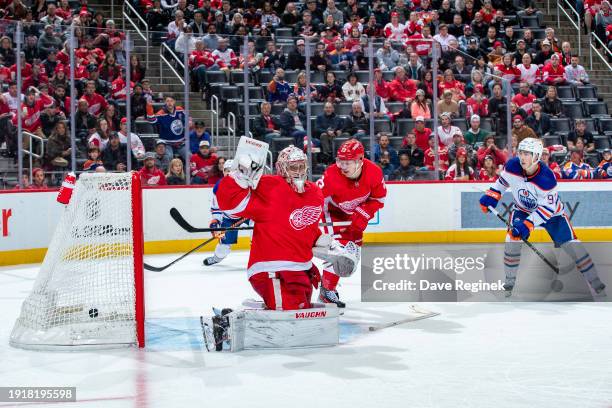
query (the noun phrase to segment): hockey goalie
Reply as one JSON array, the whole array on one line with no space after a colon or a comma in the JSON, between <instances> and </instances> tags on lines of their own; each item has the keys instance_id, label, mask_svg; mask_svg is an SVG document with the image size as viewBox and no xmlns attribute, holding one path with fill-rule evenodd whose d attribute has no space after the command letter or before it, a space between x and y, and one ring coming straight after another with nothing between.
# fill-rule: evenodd
<instances>
[{"instance_id":1,"label":"hockey goalie","mask_svg":"<svg viewBox=\"0 0 612 408\"><path fill-rule=\"evenodd\" d=\"M323 196L319 187L307 180L307 160L303 151L293 146L289 146L280 152L276 165L276 175L262 175L267 153L267 144L253 139L243 137L239 144L232 170L229 175L221 180L217 190L217 200L219 209L229 215L251 219L255 223L247 272L249 281L254 289L263 299L263 307L238 311L224 310L212 319L212 330L205 330L205 338L208 345L212 342L217 350L222 350L224 341L234 351L251 348L278 348L332 345L338 343L338 311L335 305L312 305L311 300L313 288L317 289L321 278L317 267L312 263L313 247L326 254L325 260L342 269L355 269L357 262L353 254L344 254L343 249L329 236L321 233L319 223L323 209Z\"/></svg>"}]
</instances>

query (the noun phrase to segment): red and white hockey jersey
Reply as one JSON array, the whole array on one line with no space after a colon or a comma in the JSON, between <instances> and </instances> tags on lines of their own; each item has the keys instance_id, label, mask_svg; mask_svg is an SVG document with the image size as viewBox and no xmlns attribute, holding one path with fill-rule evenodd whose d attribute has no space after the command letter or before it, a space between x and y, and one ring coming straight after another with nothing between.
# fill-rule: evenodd
<instances>
[{"instance_id":1,"label":"red and white hockey jersey","mask_svg":"<svg viewBox=\"0 0 612 408\"><path fill-rule=\"evenodd\" d=\"M324 205L324 219L325 223L349 221L353 223L357 217L361 217L365 223L371 219L379 209L383 208L387 192L382 171L378 166L369 160L364 159L361 175L358 179L350 179L344 176L336 164L329 166L322 177L316 182L322 190L325 198ZM362 245L362 236L351 237L339 232L347 227L348 226L325 227L326 233L340 234L336 238L343 244L352 239L358 245Z\"/></svg>"},{"instance_id":2,"label":"red and white hockey jersey","mask_svg":"<svg viewBox=\"0 0 612 408\"><path fill-rule=\"evenodd\" d=\"M318 225L323 209L323 196L321 191L314 183L306 182L304 193L298 194L282 177L275 175L263 175L256 190L241 188L231 176L222 178L215 193L219 209L229 215L249 218L255 222L247 273L249 277L261 272L306 271L312 267L312 249L321 233Z\"/></svg>"}]
</instances>

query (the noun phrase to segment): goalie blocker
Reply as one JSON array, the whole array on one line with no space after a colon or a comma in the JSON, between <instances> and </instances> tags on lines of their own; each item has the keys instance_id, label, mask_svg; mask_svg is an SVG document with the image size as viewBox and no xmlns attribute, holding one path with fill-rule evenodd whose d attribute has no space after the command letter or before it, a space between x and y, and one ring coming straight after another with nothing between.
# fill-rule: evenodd
<instances>
[{"instance_id":1,"label":"goalie blocker","mask_svg":"<svg viewBox=\"0 0 612 408\"><path fill-rule=\"evenodd\" d=\"M221 316L215 316L212 320L213 324L205 323L203 327L205 340L208 351L215 349L220 352L223 348L222 343L229 342L229 350L233 352L254 349L278 349L332 346L339 344L339 311L335 304L313 304L314 308L287 311L267 310L262 308L233 311Z\"/></svg>"}]
</instances>

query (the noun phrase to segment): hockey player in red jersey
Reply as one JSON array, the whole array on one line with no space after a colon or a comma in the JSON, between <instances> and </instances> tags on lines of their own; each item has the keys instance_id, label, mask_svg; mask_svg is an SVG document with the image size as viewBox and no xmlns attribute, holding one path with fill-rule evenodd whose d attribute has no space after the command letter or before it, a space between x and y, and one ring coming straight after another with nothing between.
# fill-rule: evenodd
<instances>
[{"instance_id":1,"label":"hockey player in red jersey","mask_svg":"<svg viewBox=\"0 0 612 408\"><path fill-rule=\"evenodd\" d=\"M312 263L313 248L322 234L318 226L323 208L323 195L317 185L306 180L307 170L307 160L303 151L293 146L289 146L280 153L276 165L276 175L262 175L264 164L259 164L248 155L236 156L237 168L220 181L216 195L219 209L229 215L251 219L255 222L248 268L249 281L255 290L263 299L267 309L278 310L310 309L313 286L317 289L320 278L319 272ZM263 143L249 138L249 143Z\"/></svg>"},{"instance_id":2,"label":"hockey player in red jersey","mask_svg":"<svg viewBox=\"0 0 612 408\"><path fill-rule=\"evenodd\" d=\"M329 223L341 223L337 226L326 226L328 233L332 233L342 246L351 241L361 247L364 232L370 219L384 206L386 191L382 170L370 160L364 158L364 147L358 140L350 139L343 143L337 152L336 163L328 167L322 177L317 183L323 191L324 198L324 222ZM336 289L340 277L332 267L325 267L323 275L319 299L327 303L334 303L339 307L345 307L344 303L340 301Z\"/></svg>"}]
</instances>

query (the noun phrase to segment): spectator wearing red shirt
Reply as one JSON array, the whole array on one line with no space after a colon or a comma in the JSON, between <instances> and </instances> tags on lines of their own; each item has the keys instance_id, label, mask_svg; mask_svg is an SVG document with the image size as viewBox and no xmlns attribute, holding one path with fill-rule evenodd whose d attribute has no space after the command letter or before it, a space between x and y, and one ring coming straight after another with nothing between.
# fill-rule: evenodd
<instances>
[{"instance_id":1,"label":"spectator wearing red shirt","mask_svg":"<svg viewBox=\"0 0 612 408\"><path fill-rule=\"evenodd\" d=\"M81 99L87 102L88 108L88 112L97 118L103 110L105 110L108 105L108 103L104 97L99 94L95 92L95 82L90 80L91 81L87 81L85 92Z\"/></svg>"},{"instance_id":2,"label":"spectator wearing red shirt","mask_svg":"<svg viewBox=\"0 0 612 408\"><path fill-rule=\"evenodd\" d=\"M440 82L438 86L440 95L444 94L444 90L450 90L452 94L452 101L458 102L466 99L464 91L465 91L465 87L463 83L455 79L454 75L451 69L447 69L444 73L444 80Z\"/></svg>"},{"instance_id":3,"label":"spectator wearing red shirt","mask_svg":"<svg viewBox=\"0 0 612 408\"><path fill-rule=\"evenodd\" d=\"M209 173L213 166L214 166L217 159L217 155L210 152L210 143L206 140L202 140L199 145L199 151L195 154L191 156L190 162L191 176L193 177L192 182L195 184L206 184L208 181Z\"/></svg>"},{"instance_id":4,"label":"spectator wearing red shirt","mask_svg":"<svg viewBox=\"0 0 612 408\"><path fill-rule=\"evenodd\" d=\"M478 179L482 181L487 181L492 182L498 179L498 168L495 166L493 157L490 155L486 155L484 159L483 164L478 174Z\"/></svg>"},{"instance_id":5,"label":"spectator wearing red shirt","mask_svg":"<svg viewBox=\"0 0 612 408\"><path fill-rule=\"evenodd\" d=\"M164 174L161 170L156 167L155 162L155 153L151 152L147 152L144 157L144 166L139 172L141 179L142 184L145 186L155 186L166 185L166 178Z\"/></svg>"},{"instance_id":6,"label":"spectator wearing red shirt","mask_svg":"<svg viewBox=\"0 0 612 408\"><path fill-rule=\"evenodd\" d=\"M530 116L532 112L533 103L536 99L535 95L530 92L530 88L528 82L521 82L519 86L519 92L512 98L512 102L516 104L518 108L523 109Z\"/></svg>"},{"instance_id":7,"label":"spectator wearing red shirt","mask_svg":"<svg viewBox=\"0 0 612 408\"><path fill-rule=\"evenodd\" d=\"M37 135L46 139L42 130L41 115L45 107L53 104L53 99L45 95L40 93L37 89L32 87L26 93L24 102L21 104L22 114L22 122L23 130ZM14 115L13 120L13 125L17 126L17 115Z\"/></svg>"},{"instance_id":8,"label":"spectator wearing red shirt","mask_svg":"<svg viewBox=\"0 0 612 408\"><path fill-rule=\"evenodd\" d=\"M485 157L490 155L493 159L495 167L503 166L507 159L506 154L500 149L495 145L495 139L493 135L490 135L485 137L483 146L480 147L477 152L477 156L478 162L477 167L483 167Z\"/></svg>"},{"instance_id":9,"label":"spectator wearing red shirt","mask_svg":"<svg viewBox=\"0 0 612 408\"><path fill-rule=\"evenodd\" d=\"M412 132L415 134L416 140L416 144L421 150L426 151L429 147L429 138L433 131L429 128L425 127L425 121L424 117L420 116L415 119L415 127Z\"/></svg>"},{"instance_id":10,"label":"spectator wearing red shirt","mask_svg":"<svg viewBox=\"0 0 612 408\"><path fill-rule=\"evenodd\" d=\"M521 71L517 67L513 65L513 54L507 53L502 58L502 63L495 66L496 70L500 71L502 78L514 83L519 81L521 76Z\"/></svg>"},{"instance_id":11,"label":"spectator wearing red shirt","mask_svg":"<svg viewBox=\"0 0 612 408\"><path fill-rule=\"evenodd\" d=\"M383 79L383 75L380 68L376 68L374 71L374 83L376 94L382 98L384 102L388 101L390 96L389 83Z\"/></svg>"},{"instance_id":12,"label":"spectator wearing red shirt","mask_svg":"<svg viewBox=\"0 0 612 408\"><path fill-rule=\"evenodd\" d=\"M226 172L229 173L229 169L225 169L226 158L219 156L216 161L210 172L208 179L208 184L215 185L220 179L224 177Z\"/></svg>"},{"instance_id":13,"label":"spectator wearing red shirt","mask_svg":"<svg viewBox=\"0 0 612 408\"><path fill-rule=\"evenodd\" d=\"M561 179L562 175L561 168L557 162L553 161L550 160L551 156L550 154L550 150L548 148L544 148L542 152L541 159L553 172L557 180Z\"/></svg>"},{"instance_id":14,"label":"spectator wearing red shirt","mask_svg":"<svg viewBox=\"0 0 612 408\"><path fill-rule=\"evenodd\" d=\"M489 114L488 109L488 99L484 95L484 87L480 84L476 84L474 88L474 92L466 101L466 117L470 119L473 115L477 115L480 117L488 117Z\"/></svg>"},{"instance_id":15,"label":"spectator wearing red shirt","mask_svg":"<svg viewBox=\"0 0 612 408\"><path fill-rule=\"evenodd\" d=\"M22 50L21 55L21 72L22 78L26 78L32 75L32 65L28 63L27 62L25 58L25 54ZM18 65L14 64L10 67L11 76L12 80L17 80L17 66Z\"/></svg>"},{"instance_id":16,"label":"spectator wearing red shirt","mask_svg":"<svg viewBox=\"0 0 612 408\"><path fill-rule=\"evenodd\" d=\"M413 49L421 58L428 57L431 53L433 37L431 35L431 30L429 25L424 25L420 33L418 32L410 36L409 37L406 43L406 46L412 46Z\"/></svg>"},{"instance_id":17,"label":"spectator wearing red shirt","mask_svg":"<svg viewBox=\"0 0 612 408\"><path fill-rule=\"evenodd\" d=\"M424 166L429 170L435 170L435 135L430 135L428 142L428 147L424 154ZM445 171L449 168L448 150L444 147L439 148L439 171Z\"/></svg>"},{"instance_id":18,"label":"spectator wearing red shirt","mask_svg":"<svg viewBox=\"0 0 612 408\"><path fill-rule=\"evenodd\" d=\"M560 60L558 54L553 54L550 59L550 62L546 64L542 70L543 72L543 80L545 84L558 86L566 84L566 78L565 71L564 67L560 64Z\"/></svg>"},{"instance_id":19,"label":"spectator wearing red shirt","mask_svg":"<svg viewBox=\"0 0 612 408\"><path fill-rule=\"evenodd\" d=\"M492 0L484 0L483 2L483 6L480 11L481 14L483 19L486 23L490 25L495 17L496 11L492 6L491 1Z\"/></svg>"},{"instance_id":20,"label":"spectator wearing red shirt","mask_svg":"<svg viewBox=\"0 0 612 408\"><path fill-rule=\"evenodd\" d=\"M475 176L475 172L469 164L467 160L467 152L465 148L461 147L457 149L457 154L454 162L448 169L445 176L445 180L464 181L470 180L474 180Z\"/></svg>"},{"instance_id":21,"label":"spectator wearing red shirt","mask_svg":"<svg viewBox=\"0 0 612 408\"><path fill-rule=\"evenodd\" d=\"M395 67L395 79L389 83L390 99L394 101L409 101L413 100L416 94L417 88L416 83L412 80L407 78L405 71L403 67Z\"/></svg>"}]
</instances>

